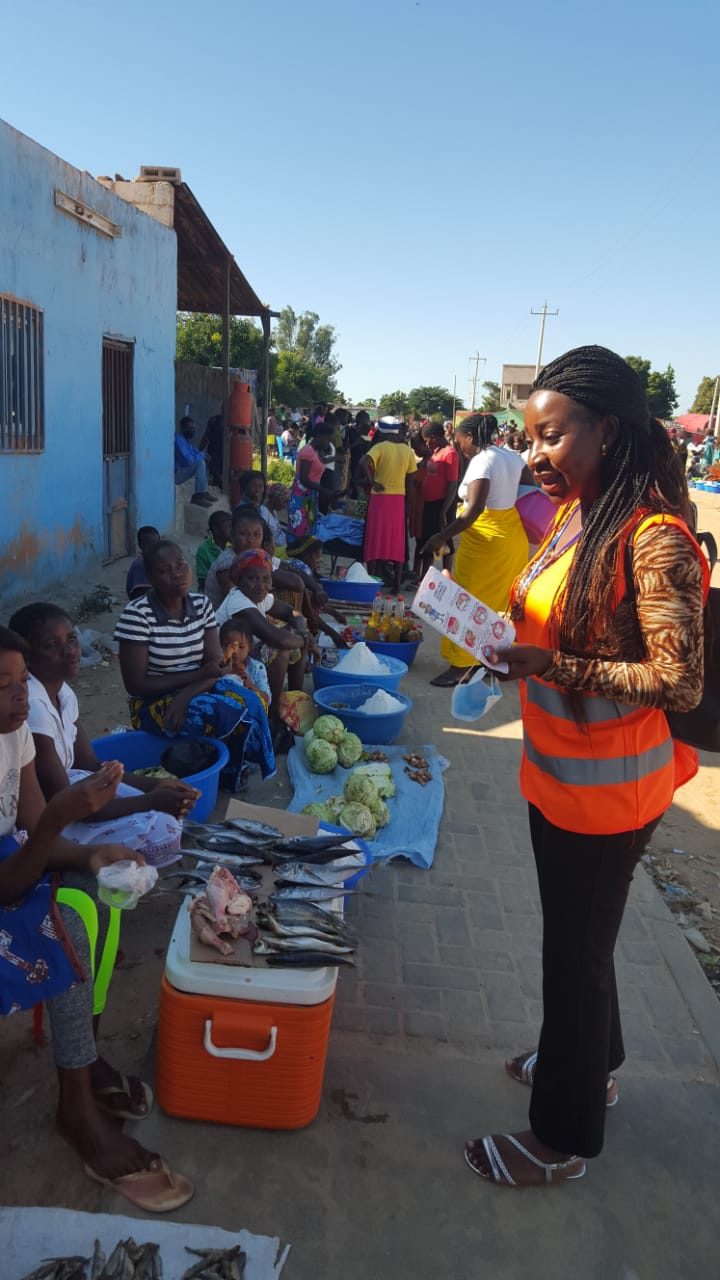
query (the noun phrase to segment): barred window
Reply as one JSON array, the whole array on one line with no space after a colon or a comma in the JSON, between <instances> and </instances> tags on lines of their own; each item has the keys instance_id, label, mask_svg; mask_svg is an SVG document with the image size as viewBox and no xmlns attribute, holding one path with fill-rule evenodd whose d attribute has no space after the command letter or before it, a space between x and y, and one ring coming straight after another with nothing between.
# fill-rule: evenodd
<instances>
[{"instance_id":1,"label":"barred window","mask_svg":"<svg viewBox=\"0 0 720 1280\"><path fill-rule=\"evenodd\" d=\"M43 312L38 308L7 295L0 294L0 452L36 452L44 449L44 378L43 355Z\"/></svg>"}]
</instances>

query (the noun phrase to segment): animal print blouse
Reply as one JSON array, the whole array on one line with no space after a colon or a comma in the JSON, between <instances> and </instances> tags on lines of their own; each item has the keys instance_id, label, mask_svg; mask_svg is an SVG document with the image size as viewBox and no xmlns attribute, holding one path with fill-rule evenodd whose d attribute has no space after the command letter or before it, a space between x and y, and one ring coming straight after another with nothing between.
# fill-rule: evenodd
<instances>
[{"instance_id":1,"label":"animal print blouse","mask_svg":"<svg viewBox=\"0 0 720 1280\"><path fill-rule=\"evenodd\" d=\"M667 711L687 711L697 706L703 690L703 629L702 608L703 576L698 554L684 532L675 525L667 524L659 537L657 525L638 532L633 541L632 560L635 601L625 599L613 613L613 641L619 641L619 650L631 660L620 661L599 657L575 657L555 651L550 666L541 678L563 688L602 695L629 705L660 708Z\"/></svg>"}]
</instances>

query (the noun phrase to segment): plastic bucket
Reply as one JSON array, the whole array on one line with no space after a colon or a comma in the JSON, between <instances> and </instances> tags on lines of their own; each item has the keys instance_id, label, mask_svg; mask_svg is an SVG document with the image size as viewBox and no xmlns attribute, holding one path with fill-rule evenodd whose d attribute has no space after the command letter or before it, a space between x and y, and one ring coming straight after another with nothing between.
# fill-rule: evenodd
<instances>
[{"instance_id":1,"label":"plastic bucket","mask_svg":"<svg viewBox=\"0 0 720 1280\"><path fill-rule=\"evenodd\" d=\"M366 683L337 685L316 691L314 701L322 713L331 714L339 718L348 730L356 734L364 744L386 745L395 741L402 729L406 715L412 708L412 700L394 691L393 696L403 704L402 709L383 715L371 715L356 709L377 691L377 686Z\"/></svg>"},{"instance_id":2,"label":"plastic bucket","mask_svg":"<svg viewBox=\"0 0 720 1280\"><path fill-rule=\"evenodd\" d=\"M331 599L334 599L358 603L372 603L382 588L382 582L362 583L349 582L345 579L338 579L322 578L321 583L323 588Z\"/></svg>"},{"instance_id":3,"label":"plastic bucket","mask_svg":"<svg viewBox=\"0 0 720 1280\"><path fill-rule=\"evenodd\" d=\"M365 641L368 648L382 658L393 658L401 661L406 664L408 668L413 664L422 640L392 643L377 641Z\"/></svg>"},{"instance_id":4,"label":"plastic bucket","mask_svg":"<svg viewBox=\"0 0 720 1280\"><path fill-rule=\"evenodd\" d=\"M350 685L357 684L365 686L370 685L376 688L383 688L391 692L396 691L402 678L407 674L409 664L396 658L387 656L382 658L390 670L382 674L367 673L356 675L349 673L343 673L342 668L338 666L328 667L318 664L314 665L312 670L313 678L313 686L315 690L336 685Z\"/></svg>"},{"instance_id":5,"label":"plastic bucket","mask_svg":"<svg viewBox=\"0 0 720 1280\"><path fill-rule=\"evenodd\" d=\"M176 739L163 735L152 735L138 730L104 736L93 740L92 744L97 756L101 761L117 759L121 761L127 771L160 765L163 753ZM203 742L212 744L217 749L217 759L211 767L196 774L185 777L184 781L200 790L201 796L187 817L192 821L203 822L208 818L216 804L220 772L229 762L229 752L224 742L211 738L204 738Z\"/></svg>"}]
</instances>

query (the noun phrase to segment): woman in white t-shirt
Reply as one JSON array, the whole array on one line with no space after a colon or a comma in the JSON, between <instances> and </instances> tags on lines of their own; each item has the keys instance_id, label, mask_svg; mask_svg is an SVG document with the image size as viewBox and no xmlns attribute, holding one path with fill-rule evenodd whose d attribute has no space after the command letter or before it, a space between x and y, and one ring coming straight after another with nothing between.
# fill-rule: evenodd
<instances>
[{"instance_id":1,"label":"woman in white t-shirt","mask_svg":"<svg viewBox=\"0 0 720 1280\"><path fill-rule=\"evenodd\" d=\"M101 768L93 746L80 720L78 700L69 682L78 675L81 653L76 631L65 612L54 604L36 603L19 609L11 619L11 627L29 646L28 664L31 672L28 684L30 707L28 723L36 748L36 771L46 799ZM124 844L142 853L150 864L162 867L178 860L182 834L181 819L187 816L199 797L199 791L179 780L141 777L129 774L113 799L92 822L77 822L65 831L65 837L81 844L112 842Z\"/></svg>"},{"instance_id":2,"label":"woman in white t-shirt","mask_svg":"<svg viewBox=\"0 0 720 1280\"><path fill-rule=\"evenodd\" d=\"M454 579L474 596L501 614L508 606L510 590L516 577L528 560L528 542L515 505L519 484L535 482L529 470L516 451L496 447L497 421L493 415L477 413L464 419L456 430L456 441L468 465L458 491L462 507L459 516L426 543L423 552L434 552L456 534L461 534L453 575ZM474 657L444 637L441 644L441 653L449 662L450 666L429 683L440 687L454 687L475 664Z\"/></svg>"}]
</instances>

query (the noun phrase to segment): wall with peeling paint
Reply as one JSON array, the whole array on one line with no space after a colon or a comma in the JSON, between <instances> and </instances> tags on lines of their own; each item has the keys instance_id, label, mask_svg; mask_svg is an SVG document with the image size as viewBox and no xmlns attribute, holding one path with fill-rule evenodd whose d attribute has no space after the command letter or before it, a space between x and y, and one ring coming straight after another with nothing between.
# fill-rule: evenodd
<instances>
[{"instance_id":1,"label":"wall with peeling paint","mask_svg":"<svg viewBox=\"0 0 720 1280\"><path fill-rule=\"evenodd\" d=\"M169 530L174 518L173 442L174 428L174 368L177 283L176 234L111 193L98 183L0 120L0 291L41 308L44 314L45 450L35 455L0 453L0 621L7 603L33 586L40 598L45 586L82 573L92 583L100 581L103 546L102 338L111 337L134 342L134 442L131 485L131 526L150 523ZM122 237L113 240L54 207L56 187L123 227Z\"/></svg>"}]
</instances>

